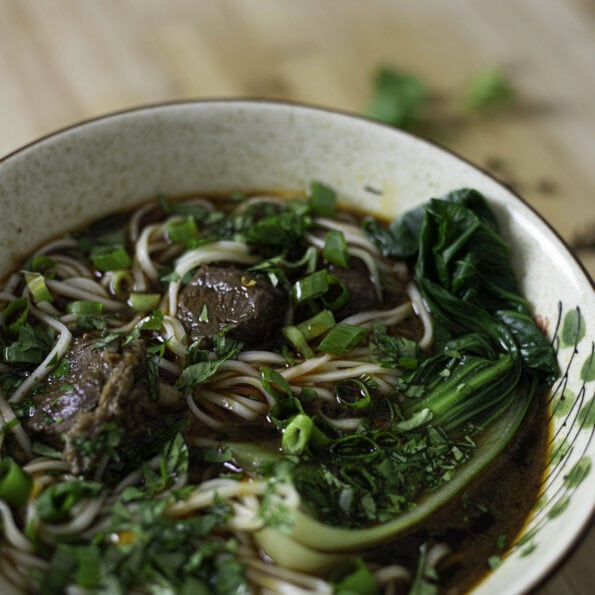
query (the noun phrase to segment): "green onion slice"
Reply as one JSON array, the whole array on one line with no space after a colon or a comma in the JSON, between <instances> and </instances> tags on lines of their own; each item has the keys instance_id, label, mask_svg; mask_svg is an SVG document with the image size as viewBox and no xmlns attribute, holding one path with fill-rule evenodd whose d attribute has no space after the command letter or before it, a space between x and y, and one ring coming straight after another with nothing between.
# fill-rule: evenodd
<instances>
[{"instance_id":1,"label":"green onion slice","mask_svg":"<svg viewBox=\"0 0 595 595\"><path fill-rule=\"evenodd\" d=\"M56 274L56 265L54 260L50 257L46 255L38 255L32 258L27 268L33 272L39 273L43 275L46 279L51 279L55 278Z\"/></svg>"},{"instance_id":2,"label":"green onion slice","mask_svg":"<svg viewBox=\"0 0 595 595\"><path fill-rule=\"evenodd\" d=\"M16 507L21 507L25 505L31 493L33 485L33 480L30 474L26 472L10 457L0 461L0 499L6 502L9 506Z\"/></svg>"},{"instance_id":3,"label":"green onion slice","mask_svg":"<svg viewBox=\"0 0 595 595\"><path fill-rule=\"evenodd\" d=\"M347 245L342 231L338 230L330 230L326 235L323 250L323 257L327 262L346 268L349 266L349 257Z\"/></svg>"},{"instance_id":4,"label":"green onion slice","mask_svg":"<svg viewBox=\"0 0 595 595\"><path fill-rule=\"evenodd\" d=\"M295 416L289 423L283 432L281 444L283 451L288 454L298 455L302 453L307 446L313 429L313 420L307 415L302 413Z\"/></svg>"},{"instance_id":5,"label":"green onion slice","mask_svg":"<svg viewBox=\"0 0 595 595\"><path fill-rule=\"evenodd\" d=\"M187 244L198 237L198 229L195 221L193 217L189 216L182 220L170 221L167 226L167 233L171 242L177 244Z\"/></svg>"},{"instance_id":6,"label":"green onion slice","mask_svg":"<svg viewBox=\"0 0 595 595\"><path fill-rule=\"evenodd\" d=\"M27 286L33 298L36 302L53 301L53 297L46 285L44 276L39 273L27 271L23 271Z\"/></svg>"},{"instance_id":7,"label":"green onion slice","mask_svg":"<svg viewBox=\"0 0 595 595\"><path fill-rule=\"evenodd\" d=\"M333 314L330 310L323 310L311 318L304 321L295 326L307 342L323 334L330 329L336 324Z\"/></svg>"},{"instance_id":8,"label":"green onion slice","mask_svg":"<svg viewBox=\"0 0 595 595\"><path fill-rule=\"evenodd\" d=\"M312 181L310 185L310 189L309 206L311 211L315 214L324 217L331 217L334 215L336 208L336 193L331 188L320 182L316 181Z\"/></svg>"},{"instance_id":9,"label":"green onion slice","mask_svg":"<svg viewBox=\"0 0 595 595\"><path fill-rule=\"evenodd\" d=\"M295 303L299 304L309 300L323 296L328 291L329 287L328 273L326 270L322 269L303 278L294 284L292 292Z\"/></svg>"},{"instance_id":10,"label":"green onion slice","mask_svg":"<svg viewBox=\"0 0 595 595\"><path fill-rule=\"evenodd\" d=\"M349 299L349 292L346 286L341 282L339 278L334 275L327 273L327 280L329 284L329 287L336 286L338 289L338 294L334 295L334 291L330 291L327 295L322 295L322 303L328 308L334 311L338 311L346 304Z\"/></svg>"},{"instance_id":11,"label":"green onion slice","mask_svg":"<svg viewBox=\"0 0 595 595\"><path fill-rule=\"evenodd\" d=\"M299 353L306 359L313 358L315 355L304 336L296 326L287 326L282 329L282 333L298 353Z\"/></svg>"},{"instance_id":12,"label":"green onion slice","mask_svg":"<svg viewBox=\"0 0 595 595\"><path fill-rule=\"evenodd\" d=\"M129 301L130 306L137 311L142 312L156 309L161 301L161 295L152 293L138 293L134 292L130 294Z\"/></svg>"},{"instance_id":13,"label":"green onion slice","mask_svg":"<svg viewBox=\"0 0 595 595\"><path fill-rule=\"evenodd\" d=\"M348 379L337 384L336 389L336 397L339 402L347 407L355 409L360 409L368 407L371 403L371 397L368 389L365 384L358 380L354 379Z\"/></svg>"},{"instance_id":14,"label":"green onion slice","mask_svg":"<svg viewBox=\"0 0 595 595\"><path fill-rule=\"evenodd\" d=\"M16 342L3 348L2 353L3 361L7 363L14 363L35 364L42 363L44 355L41 349L37 348L31 348L27 346L24 347L20 342Z\"/></svg>"},{"instance_id":15,"label":"green onion slice","mask_svg":"<svg viewBox=\"0 0 595 595\"><path fill-rule=\"evenodd\" d=\"M117 297L123 298L129 295L134 283L131 274L125 270L120 270L113 272L109 285L111 293Z\"/></svg>"},{"instance_id":16,"label":"green onion slice","mask_svg":"<svg viewBox=\"0 0 595 595\"><path fill-rule=\"evenodd\" d=\"M339 323L330 330L319 346L320 351L337 355L342 355L350 351L359 341L363 337L367 334L367 329L360 327L343 323Z\"/></svg>"},{"instance_id":17,"label":"green onion slice","mask_svg":"<svg viewBox=\"0 0 595 595\"><path fill-rule=\"evenodd\" d=\"M132 263L129 255L123 246L110 246L97 248L91 256L91 260L98 271L114 271L129 268Z\"/></svg>"},{"instance_id":18,"label":"green onion slice","mask_svg":"<svg viewBox=\"0 0 595 595\"><path fill-rule=\"evenodd\" d=\"M27 298L21 297L9 302L5 309L3 310L1 318L1 325L3 333L10 338L15 338L18 336L19 328L27 321L29 310L29 302Z\"/></svg>"},{"instance_id":19,"label":"green onion slice","mask_svg":"<svg viewBox=\"0 0 595 595\"><path fill-rule=\"evenodd\" d=\"M69 303L66 307L67 313L81 315L97 315L102 313L103 309L103 305L101 302L93 301L86 301L82 300L80 301L76 301Z\"/></svg>"}]
</instances>

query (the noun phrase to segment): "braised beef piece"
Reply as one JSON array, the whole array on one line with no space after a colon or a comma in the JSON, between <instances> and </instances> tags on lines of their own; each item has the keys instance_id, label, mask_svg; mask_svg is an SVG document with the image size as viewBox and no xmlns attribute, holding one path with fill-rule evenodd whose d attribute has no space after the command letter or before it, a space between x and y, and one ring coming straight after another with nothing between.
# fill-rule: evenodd
<instances>
[{"instance_id":1,"label":"braised beef piece","mask_svg":"<svg viewBox=\"0 0 595 595\"><path fill-rule=\"evenodd\" d=\"M346 304L337 312L335 312L335 318L339 320L360 312L384 308L382 302L370 278L369 270L366 264L359 258L351 258L349 268L345 268L332 264L328 266L328 271L339 279L345 286L349 293L349 298Z\"/></svg>"},{"instance_id":2,"label":"braised beef piece","mask_svg":"<svg viewBox=\"0 0 595 595\"><path fill-rule=\"evenodd\" d=\"M59 450L64 450L64 455L74 474L90 474L106 452L110 457L114 467L123 469L158 452L185 414L183 398L173 386L158 381L154 383L148 377L145 342L141 340L134 340L121 349L116 341L106 348L97 348L97 338L87 337L75 338L66 357L71 367L65 378L50 377L42 390L33 396L34 412L32 416L23 420L25 428L33 437Z\"/></svg>"},{"instance_id":3,"label":"braised beef piece","mask_svg":"<svg viewBox=\"0 0 595 595\"><path fill-rule=\"evenodd\" d=\"M334 313L337 321L357 313L370 310L380 310L393 308L406 299L405 284L395 275L387 275L381 281L382 289L380 297L370 277L369 269L363 260L351 257L349 268L345 268L331 264L327 267L328 271L342 282L349 292L349 298L346 304L338 311Z\"/></svg>"},{"instance_id":4,"label":"braised beef piece","mask_svg":"<svg viewBox=\"0 0 595 595\"><path fill-rule=\"evenodd\" d=\"M249 272L232 265L201 265L190 282L179 294L178 315L192 341L199 341L220 332L251 347L263 346L272 338L276 330L282 325L286 310L288 297L285 291L279 287L273 287L267 278L261 275Z\"/></svg>"}]
</instances>

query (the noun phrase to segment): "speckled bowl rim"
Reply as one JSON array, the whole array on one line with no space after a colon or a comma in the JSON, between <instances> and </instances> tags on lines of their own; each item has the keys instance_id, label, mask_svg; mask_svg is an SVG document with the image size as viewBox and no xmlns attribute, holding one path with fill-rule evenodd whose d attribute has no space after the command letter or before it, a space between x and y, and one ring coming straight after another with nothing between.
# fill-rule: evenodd
<instances>
[{"instance_id":1,"label":"speckled bowl rim","mask_svg":"<svg viewBox=\"0 0 595 595\"><path fill-rule=\"evenodd\" d=\"M557 230L526 200L514 189L494 176L490 171L438 142L423 135L391 126L386 124L349 111L311 103L255 97L229 97L221 98L212 97L194 99L190 98L134 105L82 119L51 131L19 147L0 157L0 166L14 158L37 146L67 133L75 132L92 124L135 113L157 111L170 108L199 105L204 106L226 104L240 106L260 105L264 107L284 107L329 114L356 120L400 134L425 144L434 151L442 152L467 165L507 191L511 199L516 200L530 210L544 227L557 239L570 258L578 267L591 289L595 290L595 283L588 270ZM548 582L565 565L589 532L595 521L595 503L588 519L564 549L560 551L554 564L545 569L533 583L527 586L526 593L534 593Z\"/></svg>"},{"instance_id":2,"label":"speckled bowl rim","mask_svg":"<svg viewBox=\"0 0 595 595\"><path fill-rule=\"evenodd\" d=\"M360 114L326 106L310 103L287 100L269 99L257 97L230 97L218 98L214 97L203 99L184 99L142 104L106 112L95 116L88 117L55 129L0 156L0 165L9 160L46 141L88 125L132 113L149 111L178 106L204 105L215 104L259 104L267 106L283 106L328 113L361 121L393 131L397 130L401 134L410 137L448 154L478 171L498 185L504 187L512 196L535 214L541 222L557 238L580 269L591 286L595 291L595 282L586 267L572 249L568 243L545 217L511 186L500 180L487 169L442 144L419 133L394 127L382 122L368 118Z\"/></svg>"}]
</instances>

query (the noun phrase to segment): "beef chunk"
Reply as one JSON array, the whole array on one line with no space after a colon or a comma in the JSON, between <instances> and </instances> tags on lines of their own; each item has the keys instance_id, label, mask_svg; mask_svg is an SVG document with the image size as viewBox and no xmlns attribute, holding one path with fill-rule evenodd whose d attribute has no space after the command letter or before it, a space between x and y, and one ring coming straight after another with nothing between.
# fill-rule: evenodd
<instances>
[{"instance_id":1,"label":"beef chunk","mask_svg":"<svg viewBox=\"0 0 595 595\"><path fill-rule=\"evenodd\" d=\"M337 277L345 286L350 294L347 303L334 315L338 321L357 313L370 310L379 310L393 308L406 298L405 286L394 274L381 279L382 291L382 296L378 295L376 288L370 278L370 272L364 261L358 258L351 258L349 269L330 264L328 268L329 273Z\"/></svg>"},{"instance_id":2,"label":"beef chunk","mask_svg":"<svg viewBox=\"0 0 595 595\"><path fill-rule=\"evenodd\" d=\"M71 368L65 378L49 378L44 388L33 396L34 414L22 422L32 436L59 450L63 450L74 474L89 474L105 454L109 454L116 468L126 469L127 466L158 452L163 443L171 434L168 430L184 417L184 400L175 388L160 382L154 385L149 381L144 340L134 340L121 349L116 342L108 348L96 348L96 337L75 338L67 356Z\"/></svg>"},{"instance_id":3,"label":"beef chunk","mask_svg":"<svg viewBox=\"0 0 595 595\"><path fill-rule=\"evenodd\" d=\"M348 269L334 265L329 265L328 269L330 273L338 278L345 286L349 293L349 298L347 303L339 311L335 313L336 319L339 320L360 312L382 308L382 303L372 282L371 282L368 268L364 262L358 258L352 258Z\"/></svg>"},{"instance_id":4,"label":"beef chunk","mask_svg":"<svg viewBox=\"0 0 595 595\"><path fill-rule=\"evenodd\" d=\"M283 321L287 305L287 296L284 290L278 287L273 287L267 278L257 274L251 273L234 266L201 265L188 285L181 292L179 298L178 315L191 339L197 341L221 332L234 339L252 347L265 345L272 337Z\"/></svg>"}]
</instances>

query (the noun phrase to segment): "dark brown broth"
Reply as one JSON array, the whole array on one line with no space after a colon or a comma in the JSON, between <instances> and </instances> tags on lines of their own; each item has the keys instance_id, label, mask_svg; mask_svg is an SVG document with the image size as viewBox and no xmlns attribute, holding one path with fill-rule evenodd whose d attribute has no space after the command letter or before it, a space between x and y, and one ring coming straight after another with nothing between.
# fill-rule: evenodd
<instances>
[{"instance_id":1,"label":"dark brown broth","mask_svg":"<svg viewBox=\"0 0 595 595\"><path fill-rule=\"evenodd\" d=\"M534 400L517 434L495 462L461 494L439 510L423 527L391 543L385 544L366 554L366 558L382 564L406 562L411 571L415 572L421 544L447 544L452 551L438 567L440 582L440 593L446 595L457 595L468 592L490 573L488 559L492 556L504 556L511 547L530 518L541 492L551 438L549 409L544 395ZM505 547L499 548L499 536L506 536Z\"/></svg>"},{"instance_id":2,"label":"dark brown broth","mask_svg":"<svg viewBox=\"0 0 595 595\"><path fill-rule=\"evenodd\" d=\"M544 396L534 401L524 422L513 440L495 462L460 495L437 512L422 528L407 536L362 553L368 561L377 564L405 561L414 576L419 556L419 549L422 544L446 544L453 551L438 568L440 580L440 593L454 595L467 592L485 578L490 571L488 560L491 556L504 556L527 522L539 496L549 451L550 431L550 418L546 400ZM228 438L241 439L257 436L263 443L270 444L275 440L270 428L255 424L238 423L228 427ZM418 341L423 333L423 325L417 317L410 317L405 322L395 326L392 332ZM230 194L210 194L205 197L213 200L221 210L228 212L238 204L224 199ZM360 222L366 214L356 209L348 209L341 212L344 221ZM305 197L302 192L277 192L266 193L284 197ZM506 536L505 548L498 547L500 536ZM265 192L246 192L245 197L254 196ZM187 196L171 199L176 202L192 197Z\"/></svg>"},{"instance_id":3,"label":"dark brown broth","mask_svg":"<svg viewBox=\"0 0 595 595\"><path fill-rule=\"evenodd\" d=\"M405 563L414 576L419 556L419 549L422 544L447 544L453 551L438 568L440 579L440 594L455 595L467 592L485 578L489 571L488 558L495 555L503 556L524 527L540 494L549 451L550 435L550 418L546 400L543 396L534 401L524 422L513 440L493 464L463 493L442 508L421 528L395 541L361 553L372 564ZM238 423L228 427L228 438L241 439L257 436L266 444L273 440L270 429L262 425ZM423 332L423 325L414 317L395 327L395 331L407 337L419 340ZM132 210L127 209L99 222L101 228L108 220L112 229L125 224ZM203 195L216 202L218 207L229 212L237 203L223 200L227 193ZM80 226L75 232L91 232L91 236L100 234L93 222ZM343 211L349 220L361 220L365 213L354 210ZM273 192L277 197L304 197L302 192ZM190 468L191 479L197 480L204 471ZM506 535L506 547L499 550L498 543L500 535ZM194 198L196 194L169 199L176 202ZM154 213L143 220L144 225L154 219ZM244 195L249 197L262 193L250 192ZM206 432L216 439L216 432Z\"/></svg>"}]
</instances>

